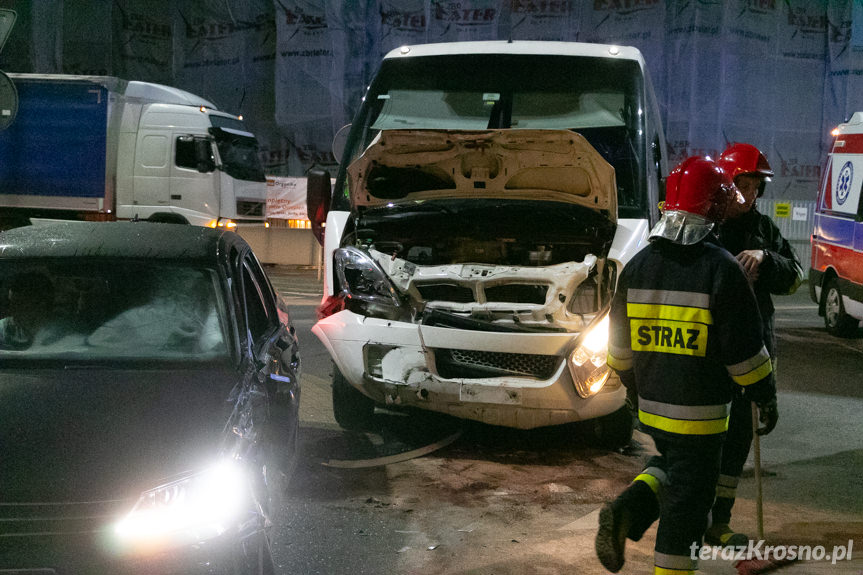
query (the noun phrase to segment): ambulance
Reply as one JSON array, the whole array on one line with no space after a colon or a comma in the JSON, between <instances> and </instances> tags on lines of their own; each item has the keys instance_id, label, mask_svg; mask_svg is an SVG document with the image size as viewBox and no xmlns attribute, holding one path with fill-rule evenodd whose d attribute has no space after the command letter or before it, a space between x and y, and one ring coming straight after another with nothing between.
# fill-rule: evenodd
<instances>
[{"instance_id":1,"label":"ambulance","mask_svg":"<svg viewBox=\"0 0 863 575\"><path fill-rule=\"evenodd\" d=\"M811 238L811 265L809 273L810 297L819 305L819 312L824 318L827 331L836 336L849 337L856 333L863 315L863 206L861 202L861 187L863 183L863 112L855 112L849 122L840 125L833 131L834 139L827 161L816 205L814 228Z\"/></svg>"}]
</instances>

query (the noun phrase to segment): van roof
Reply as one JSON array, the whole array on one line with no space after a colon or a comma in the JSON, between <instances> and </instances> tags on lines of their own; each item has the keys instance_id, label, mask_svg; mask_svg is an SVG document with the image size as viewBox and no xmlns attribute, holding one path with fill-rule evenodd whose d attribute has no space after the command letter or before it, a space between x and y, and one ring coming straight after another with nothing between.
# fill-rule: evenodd
<instances>
[{"instance_id":1,"label":"van roof","mask_svg":"<svg viewBox=\"0 0 863 575\"><path fill-rule=\"evenodd\" d=\"M837 126L839 134L856 134L863 133L863 111L859 111L854 113L848 121Z\"/></svg>"},{"instance_id":2,"label":"van roof","mask_svg":"<svg viewBox=\"0 0 863 575\"><path fill-rule=\"evenodd\" d=\"M508 54L582 56L635 60L644 68L644 60L640 51L635 47L603 44L551 41L472 41L468 42L434 43L403 46L392 50L386 55L385 59L428 56L473 54Z\"/></svg>"}]
</instances>

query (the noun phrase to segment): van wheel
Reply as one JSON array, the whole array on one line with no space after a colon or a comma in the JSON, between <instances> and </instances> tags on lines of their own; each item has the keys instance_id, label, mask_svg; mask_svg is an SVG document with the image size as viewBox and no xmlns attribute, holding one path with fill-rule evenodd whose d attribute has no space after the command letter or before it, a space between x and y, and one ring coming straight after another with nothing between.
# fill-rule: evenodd
<instances>
[{"instance_id":1,"label":"van wheel","mask_svg":"<svg viewBox=\"0 0 863 575\"><path fill-rule=\"evenodd\" d=\"M599 446L608 449L614 450L626 447L630 444L633 435L634 423L633 415L632 411L628 405L624 406L612 413L590 421L590 429L592 437Z\"/></svg>"},{"instance_id":2,"label":"van wheel","mask_svg":"<svg viewBox=\"0 0 863 575\"><path fill-rule=\"evenodd\" d=\"M345 430L360 430L367 429L371 426L374 409L374 401L353 387L344 377L338 369L334 367L332 390L333 411L336 421Z\"/></svg>"},{"instance_id":3,"label":"van wheel","mask_svg":"<svg viewBox=\"0 0 863 575\"><path fill-rule=\"evenodd\" d=\"M842 300L841 292L836 278L830 278L823 289L824 313L826 331L832 335L840 337L850 337L855 334L859 322L854 318L846 314Z\"/></svg>"}]
</instances>

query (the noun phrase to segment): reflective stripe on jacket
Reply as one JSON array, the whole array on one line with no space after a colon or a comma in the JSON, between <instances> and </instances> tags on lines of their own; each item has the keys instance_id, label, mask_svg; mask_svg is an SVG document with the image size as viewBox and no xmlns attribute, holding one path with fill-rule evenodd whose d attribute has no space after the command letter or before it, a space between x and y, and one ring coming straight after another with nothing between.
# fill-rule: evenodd
<instances>
[{"instance_id":1,"label":"reflective stripe on jacket","mask_svg":"<svg viewBox=\"0 0 863 575\"><path fill-rule=\"evenodd\" d=\"M762 339L761 322L754 294L739 264L727 251L708 241L691 246L683 246L657 238L635 256L623 270L612 305L608 365L620 373L623 380L634 380L639 395L639 419L645 425L665 432L684 435L712 435L727 431L729 408L734 384L743 386L752 401L768 400L775 393L770 359Z\"/></svg>"}]
</instances>

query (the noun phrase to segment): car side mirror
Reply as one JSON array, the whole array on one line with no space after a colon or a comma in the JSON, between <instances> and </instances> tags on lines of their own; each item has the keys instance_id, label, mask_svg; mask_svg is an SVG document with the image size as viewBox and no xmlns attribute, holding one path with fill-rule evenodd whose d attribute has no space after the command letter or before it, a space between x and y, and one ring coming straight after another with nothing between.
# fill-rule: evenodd
<instances>
[{"instance_id":1,"label":"car side mirror","mask_svg":"<svg viewBox=\"0 0 863 575\"><path fill-rule=\"evenodd\" d=\"M308 217L311 222L312 231L318 242L323 246L324 228L331 201L331 178L328 170L318 169L313 169L309 171L307 179L307 213Z\"/></svg>"},{"instance_id":2,"label":"car side mirror","mask_svg":"<svg viewBox=\"0 0 863 575\"><path fill-rule=\"evenodd\" d=\"M212 172L216 168L210 141L206 139L200 139L196 138L195 143L196 164L198 172L205 173Z\"/></svg>"}]
</instances>

